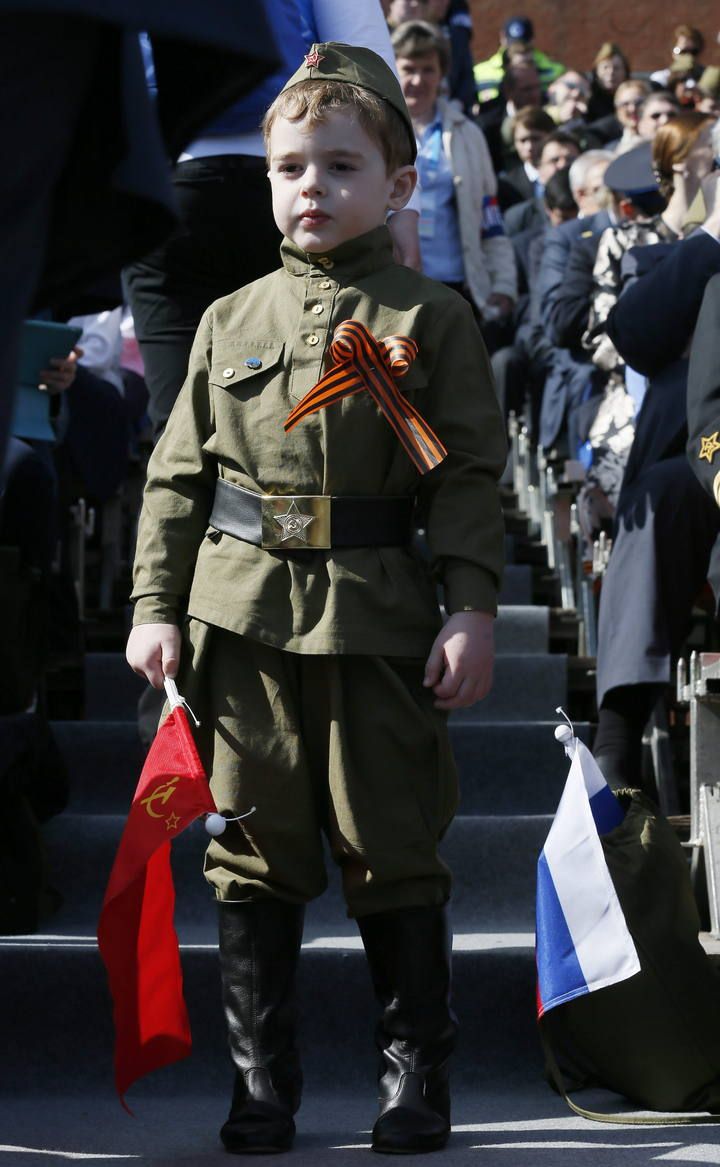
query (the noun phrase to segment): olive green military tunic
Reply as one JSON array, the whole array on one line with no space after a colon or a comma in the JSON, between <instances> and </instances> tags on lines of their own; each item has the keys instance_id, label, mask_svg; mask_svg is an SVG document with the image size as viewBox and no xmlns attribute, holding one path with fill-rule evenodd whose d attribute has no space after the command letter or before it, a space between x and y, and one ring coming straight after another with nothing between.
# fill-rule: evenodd
<instances>
[{"instance_id":1,"label":"olive green military tunic","mask_svg":"<svg viewBox=\"0 0 720 1167\"><path fill-rule=\"evenodd\" d=\"M220 810L240 814L254 803L257 812L209 847L207 872L221 899L272 894L302 901L323 890L318 828L324 828L343 870L349 907L354 913L419 902L442 902L450 885L435 847L453 812L455 796L444 721L421 686L423 665L440 625L435 580L443 582L447 611L471 608L494 613L503 557L503 527L497 484L506 456L504 429L482 340L466 301L445 287L393 262L389 231L382 226L319 257L307 255L286 239L281 246L282 269L211 305L198 328L185 384L150 464L138 534L134 579L135 623L183 622L187 614L184 683L202 705L207 736L201 743ZM289 551L263 549L208 527L217 478L263 494L416 496L431 555L430 570L408 546ZM326 353L337 325L352 318L363 322L378 340L401 333L415 339L420 351L399 386L449 449L439 467L421 477L368 393L361 392L306 418L286 435L282 422L327 369ZM326 723L312 725L313 691ZM324 658L309 677L307 655ZM378 828L383 815L394 825L390 832ZM283 800L262 795L283 788ZM364 680L352 681L355 664ZM312 847L301 842L314 832Z\"/></svg>"}]
</instances>

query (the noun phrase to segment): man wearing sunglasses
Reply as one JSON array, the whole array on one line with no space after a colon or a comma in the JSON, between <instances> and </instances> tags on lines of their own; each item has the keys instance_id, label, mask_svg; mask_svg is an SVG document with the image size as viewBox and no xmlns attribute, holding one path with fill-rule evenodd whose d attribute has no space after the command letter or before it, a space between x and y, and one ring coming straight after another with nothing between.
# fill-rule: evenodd
<instances>
[{"instance_id":1,"label":"man wearing sunglasses","mask_svg":"<svg viewBox=\"0 0 720 1167\"><path fill-rule=\"evenodd\" d=\"M653 93L646 97L639 109L637 132L643 140L650 141L654 138L659 128L665 124L679 113L679 106L673 95L668 92L661 91Z\"/></svg>"}]
</instances>

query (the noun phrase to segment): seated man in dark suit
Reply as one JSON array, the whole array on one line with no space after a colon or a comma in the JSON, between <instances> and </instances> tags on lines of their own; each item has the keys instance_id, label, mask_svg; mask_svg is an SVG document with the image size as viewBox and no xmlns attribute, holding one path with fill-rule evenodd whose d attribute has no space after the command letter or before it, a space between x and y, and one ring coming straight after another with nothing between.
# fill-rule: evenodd
<instances>
[{"instance_id":1,"label":"seated man in dark suit","mask_svg":"<svg viewBox=\"0 0 720 1167\"><path fill-rule=\"evenodd\" d=\"M533 219L528 226L511 237L518 273L518 285L520 293L529 292L537 285L541 277L540 266L545 239L550 232L569 223L577 223L578 207L572 192L568 170L561 169L551 176L546 185L542 197L543 219Z\"/></svg>"},{"instance_id":2,"label":"seated man in dark suit","mask_svg":"<svg viewBox=\"0 0 720 1167\"><path fill-rule=\"evenodd\" d=\"M559 334L555 326L556 305L566 285L571 252L580 239L585 240L592 250L593 259L601 233L612 223L608 211L600 208L607 194L604 186L596 187L593 177L594 170L602 172L603 179L608 160L605 152L598 151L580 155L570 166L569 173L571 188L580 209L578 217L552 229L545 235L538 291L542 325L552 349L552 355L543 392L538 441L547 449L554 445L563 427L568 401L580 400L593 379L593 369L586 355L580 348L581 329L577 337L569 338ZM576 291L574 301L587 321L592 281L586 287ZM572 426L568 452L574 454L577 441ZM592 277L592 261L588 271Z\"/></svg>"},{"instance_id":3,"label":"seated man in dark suit","mask_svg":"<svg viewBox=\"0 0 720 1167\"><path fill-rule=\"evenodd\" d=\"M610 214L605 206L609 196L605 183L605 174L612 157L607 151L597 150L581 154L571 165L568 172L571 192L578 207L577 217L548 231L545 239L540 280L540 292L544 325L550 329L554 343L562 344L552 332L552 314L557 294L564 281L571 248L578 239L597 236L611 224Z\"/></svg>"},{"instance_id":4,"label":"seated man in dark suit","mask_svg":"<svg viewBox=\"0 0 720 1167\"><path fill-rule=\"evenodd\" d=\"M553 351L542 324L541 315L540 278L544 239L547 229L574 220L578 209L571 192L568 171L563 168L551 176L545 188L543 199L546 209L548 227L535 224L511 238L516 257L519 295L515 311L516 332L514 342L493 354L491 358L498 393L506 415L511 411L522 413L526 396L530 398L533 432L537 432L537 416L544 380L552 360Z\"/></svg>"},{"instance_id":5,"label":"seated man in dark suit","mask_svg":"<svg viewBox=\"0 0 720 1167\"><path fill-rule=\"evenodd\" d=\"M498 176L498 201L502 211L515 204L542 194L542 186L537 169L544 140L556 129L553 121L544 110L533 106L527 106L517 112L512 120L512 141L516 157Z\"/></svg>"},{"instance_id":6,"label":"seated man in dark suit","mask_svg":"<svg viewBox=\"0 0 720 1167\"><path fill-rule=\"evenodd\" d=\"M555 131L547 137L543 143L538 164L538 180L542 189L556 171L568 168L580 152L580 147L574 137L561 131ZM511 236L532 227L542 228L548 225L547 212L542 200L541 193L509 208L505 216L506 233Z\"/></svg>"}]
</instances>

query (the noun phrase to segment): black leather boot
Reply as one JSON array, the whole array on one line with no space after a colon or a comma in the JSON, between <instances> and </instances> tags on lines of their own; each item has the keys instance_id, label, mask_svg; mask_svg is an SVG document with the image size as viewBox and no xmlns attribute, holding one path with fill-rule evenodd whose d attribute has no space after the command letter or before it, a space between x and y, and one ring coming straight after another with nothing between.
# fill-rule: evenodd
<instances>
[{"instance_id":1,"label":"black leather boot","mask_svg":"<svg viewBox=\"0 0 720 1167\"><path fill-rule=\"evenodd\" d=\"M457 1024L449 1005L450 989L450 939L445 910L441 907L411 907L367 915L358 921L378 1000L384 1009L375 1034L381 1057L379 1076L380 1115L373 1129L372 1149L377 1152L404 1154L428 1152L444 1148L450 1132L450 1103L447 1063L455 1043Z\"/></svg>"},{"instance_id":2,"label":"black leather boot","mask_svg":"<svg viewBox=\"0 0 720 1167\"><path fill-rule=\"evenodd\" d=\"M231 1112L219 1135L227 1151L240 1154L272 1153L290 1149L295 1131L293 1117L300 1104L302 1076L295 1040L295 1013L294 984L303 931L304 907L275 900L219 903L219 934L223 1003L228 1029L231 1054L236 1070Z\"/></svg>"}]
</instances>

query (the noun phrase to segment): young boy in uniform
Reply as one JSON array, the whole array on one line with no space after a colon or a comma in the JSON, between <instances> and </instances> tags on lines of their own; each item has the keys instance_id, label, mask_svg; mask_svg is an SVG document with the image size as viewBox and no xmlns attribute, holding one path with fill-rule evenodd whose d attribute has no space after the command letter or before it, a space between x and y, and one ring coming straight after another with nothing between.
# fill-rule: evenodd
<instances>
[{"instance_id":1,"label":"young boy in uniform","mask_svg":"<svg viewBox=\"0 0 720 1167\"><path fill-rule=\"evenodd\" d=\"M503 528L496 482L505 461L504 430L481 337L463 297L393 261L386 215L404 206L416 182L414 132L397 79L380 58L365 48L318 43L268 111L265 127L275 220L284 234L281 269L210 306L198 330L185 385L150 463L137 544L128 662L157 688L178 670L182 634L181 689L202 707L201 751L220 813L256 812L211 842L204 867L219 904L223 997L236 1076L231 1110L220 1137L231 1152L277 1151L290 1147L302 1083L294 1032L294 983L306 903L326 888L321 836L324 831L341 872L349 915L357 918L380 1006L380 1115L372 1133L375 1151L420 1152L444 1147L450 1129L447 1066L457 1027L449 1003L448 872L436 849L456 809L457 789L446 724L447 711L481 700L490 686L493 660L492 627L503 552ZM429 563L412 549L412 531L419 521L426 531ZM441 627L436 581L442 582L448 619Z\"/></svg>"}]
</instances>

